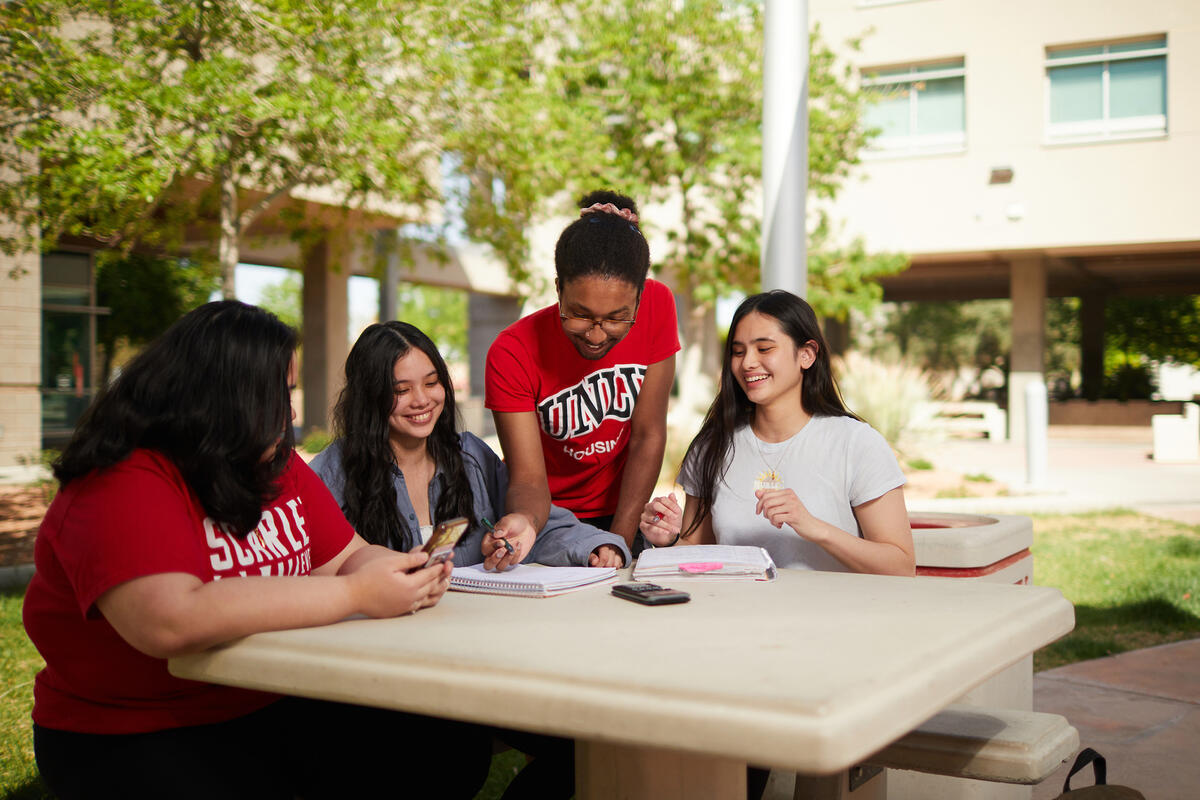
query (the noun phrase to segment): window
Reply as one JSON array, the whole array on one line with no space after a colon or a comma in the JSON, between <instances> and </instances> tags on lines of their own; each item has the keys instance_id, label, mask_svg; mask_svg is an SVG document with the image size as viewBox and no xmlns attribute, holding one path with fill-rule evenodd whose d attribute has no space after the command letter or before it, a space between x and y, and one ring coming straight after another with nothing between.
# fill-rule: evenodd
<instances>
[{"instance_id":1,"label":"window","mask_svg":"<svg viewBox=\"0 0 1200 800\"><path fill-rule=\"evenodd\" d=\"M94 307L93 264L89 254L56 251L42 255L42 422L44 446L55 446L65 441L90 401L94 391L95 316L105 310Z\"/></svg>"},{"instance_id":2,"label":"window","mask_svg":"<svg viewBox=\"0 0 1200 800\"><path fill-rule=\"evenodd\" d=\"M1048 49L1046 59L1047 91L1047 137L1054 141L1087 141L1161 135L1166 133L1166 36L1137 41L1078 47Z\"/></svg>"},{"instance_id":3,"label":"window","mask_svg":"<svg viewBox=\"0 0 1200 800\"><path fill-rule=\"evenodd\" d=\"M905 154L960 151L965 147L965 71L963 58L952 61L917 66L872 70L863 74L862 86L873 96L865 117L866 125L881 132L872 143L872 151Z\"/></svg>"}]
</instances>

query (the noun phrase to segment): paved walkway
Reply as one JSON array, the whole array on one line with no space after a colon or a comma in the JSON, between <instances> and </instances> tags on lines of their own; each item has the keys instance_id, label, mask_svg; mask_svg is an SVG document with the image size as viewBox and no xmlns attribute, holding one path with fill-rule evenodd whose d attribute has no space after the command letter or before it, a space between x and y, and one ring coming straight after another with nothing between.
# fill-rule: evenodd
<instances>
[{"instance_id":1,"label":"paved walkway","mask_svg":"<svg viewBox=\"0 0 1200 800\"><path fill-rule=\"evenodd\" d=\"M1129 786L1142 792L1150 800L1187 800L1200 797L1200 638L1073 664L1036 674L1034 680L1034 709L1063 715L1079 730L1081 746L1090 746L1106 758L1109 783ZM1034 800L1049 800L1058 796L1070 766L1066 764L1034 790ZM1072 788L1092 785L1092 772L1090 766L1072 780Z\"/></svg>"},{"instance_id":2,"label":"paved walkway","mask_svg":"<svg viewBox=\"0 0 1200 800\"><path fill-rule=\"evenodd\" d=\"M1047 478L1042 486L1029 486L1024 443L1018 442L991 443L986 440L951 440L928 447L923 455L937 467L965 474L985 474L1009 486L1009 497L922 499L909 502L910 510L1010 513L1051 513L1107 509L1123 507L1192 524L1200 524L1200 463L1160 463L1152 460L1149 428L1052 427L1048 438Z\"/></svg>"}]
</instances>

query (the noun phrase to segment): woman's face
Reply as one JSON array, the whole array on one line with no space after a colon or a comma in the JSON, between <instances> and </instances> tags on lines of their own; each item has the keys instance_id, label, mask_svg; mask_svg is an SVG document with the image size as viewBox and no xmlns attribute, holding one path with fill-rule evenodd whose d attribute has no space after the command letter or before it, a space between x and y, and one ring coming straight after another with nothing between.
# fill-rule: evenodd
<instances>
[{"instance_id":1,"label":"woman's face","mask_svg":"<svg viewBox=\"0 0 1200 800\"><path fill-rule=\"evenodd\" d=\"M638 294L636 287L622 279L590 275L575 278L558 286L559 310L563 331L582 357L589 360L598 360L604 356L627 335L637 314Z\"/></svg>"},{"instance_id":2,"label":"woman's face","mask_svg":"<svg viewBox=\"0 0 1200 800\"><path fill-rule=\"evenodd\" d=\"M758 312L750 312L739 321L732 335L731 361L730 367L736 380L749 399L757 405L769 405L783 397L790 403L792 394L798 404L803 380L803 370L810 366L815 358L815 344L811 340L803 347L797 348L793 339L784 332L776 319Z\"/></svg>"},{"instance_id":3,"label":"woman's face","mask_svg":"<svg viewBox=\"0 0 1200 800\"><path fill-rule=\"evenodd\" d=\"M398 441L423 441L431 434L444 406L445 400L445 387L441 384L431 358L414 346L394 363L393 404L389 420L391 439Z\"/></svg>"}]
</instances>

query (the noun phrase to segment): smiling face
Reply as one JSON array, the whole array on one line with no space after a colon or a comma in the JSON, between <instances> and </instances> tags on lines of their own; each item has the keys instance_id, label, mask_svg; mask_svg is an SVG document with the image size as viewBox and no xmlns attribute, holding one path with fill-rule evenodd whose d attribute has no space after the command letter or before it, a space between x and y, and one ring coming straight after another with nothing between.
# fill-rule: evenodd
<instances>
[{"instance_id":1,"label":"smiling face","mask_svg":"<svg viewBox=\"0 0 1200 800\"><path fill-rule=\"evenodd\" d=\"M639 297L636 287L622 279L589 275L572 279L558 286L559 313L567 318L562 321L563 331L582 357L589 360L598 360L604 356L627 335L633 325L628 322L636 317Z\"/></svg>"},{"instance_id":2,"label":"smiling face","mask_svg":"<svg viewBox=\"0 0 1200 800\"><path fill-rule=\"evenodd\" d=\"M800 394L804 376L804 372L815 360L815 343L810 341L800 348L789 335L784 332L776 318L752 311L739 321L732 335L730 370L738 384L752 402L759 406L769 406L781 401L802 408Z\"/></svg>"},{"instance_id":3,"label":"smiling face","mask_svg":"<svg viewBox=\"0 0 1200 800\"><path fill-rule=\"evenodd\" d=\"M390 438L397 443L415 444L423 441L431 434L444 406L445 400L445 389L438 378L437 372L430 358L418 348L414 347L394 363L393 406L389 418Z\"/></svg>"}]
</instances>

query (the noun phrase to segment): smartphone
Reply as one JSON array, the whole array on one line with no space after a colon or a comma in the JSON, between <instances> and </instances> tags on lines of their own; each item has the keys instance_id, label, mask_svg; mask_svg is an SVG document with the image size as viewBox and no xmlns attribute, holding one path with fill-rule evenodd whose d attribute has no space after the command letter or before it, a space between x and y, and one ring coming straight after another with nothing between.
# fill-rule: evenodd
<instances>
[{"instance_id":1,"label":"smartphone","mask_svg":"<svg viewBox=\"0 0 1200 800\"><path fill-rule=\"evenodd\" d=\"M438 565L451 559L457 542L465 532L469 523L468 518L460 517L441 522L435 528L422 549L429 554L429 558L422 568Z\"/></svg>"},{"instance_id":2,"label":"smartphone","mask_svg":"<svg viewBox=\"0 0 1200 800\"><path fill-rule=\"evenodd\" d=\"M618 584L612 587L611 592L615 596L635 602L648 605L658 605L688 602L690 595L686 592L662 587L654 583L636 583Z\"/></svg>"}]
</instances>

